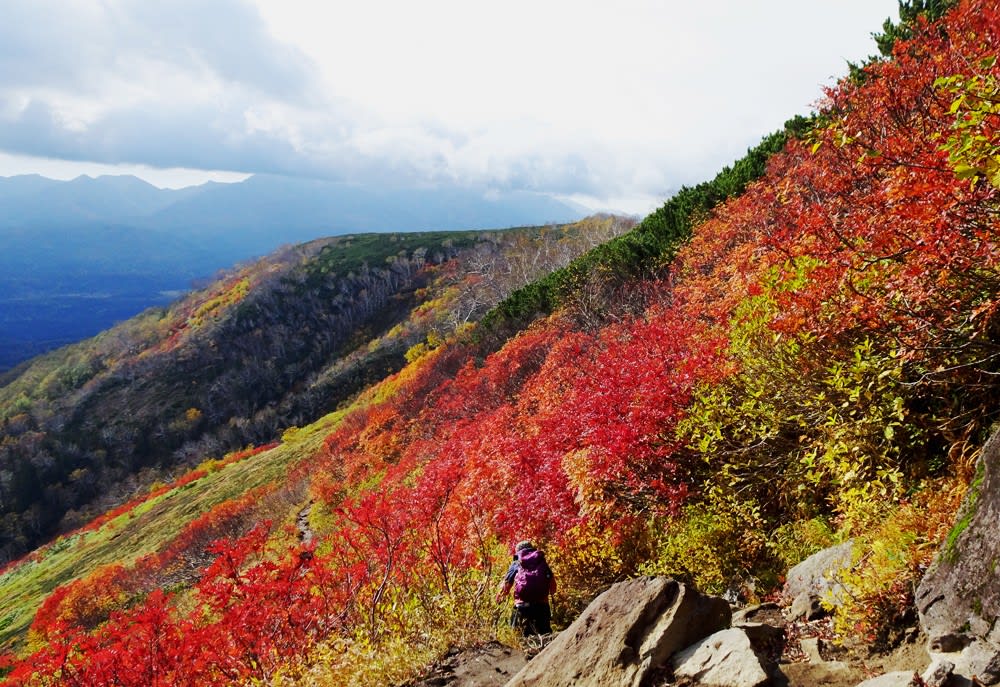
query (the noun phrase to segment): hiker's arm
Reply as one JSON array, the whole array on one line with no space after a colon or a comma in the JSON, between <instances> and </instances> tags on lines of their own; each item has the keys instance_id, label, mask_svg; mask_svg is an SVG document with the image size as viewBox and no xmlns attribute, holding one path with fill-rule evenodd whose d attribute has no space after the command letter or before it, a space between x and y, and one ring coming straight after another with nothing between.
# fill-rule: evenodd
<instances>
[{"instance_id":1,"label":"hiker's arm","mask_svg":"<svg viewBox=\"0 0 1000 687\"><path fill-rule=\"evenodd\" d=\"M503 598L507 596L513 586L516 573L519 567L515 558L506 572L497 591L496 599L498 602Z\"/></svg>"},{"instance_id":2,"label":"hiker's arm","mask_svg":"<svg viewBox=\"0 0 1000 687\"><path fill-rule=\"evenodd\" d=\"M556 579L554 576L550 578L549 587L549 593L554 595L557 590L557 584Z\"/></svg>"}]
</instances>

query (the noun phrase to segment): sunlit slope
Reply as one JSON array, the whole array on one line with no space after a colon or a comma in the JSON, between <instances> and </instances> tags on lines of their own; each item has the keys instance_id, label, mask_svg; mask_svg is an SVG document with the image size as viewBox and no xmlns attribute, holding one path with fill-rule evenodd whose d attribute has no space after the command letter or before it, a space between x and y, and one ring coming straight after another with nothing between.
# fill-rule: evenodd
<instances>
[{"instance_id":1,"label":"sunlit slope","mask_svg":"<svg viewBox=\"0 0 1000 687\"><path fill-rule=\"evenodd\" d=\"M46 355L6 378L0 395L0 560L13 558L58 532L73 528L157 479L167 480L209 457L274 440L289 426L306 424L336 408L362 389L404 366L408 349L431 335L440 337L477 319L512 289L630 227L630 220L602 215L570 225L485 232L423 232L341 236L292 247L236 270L168 308L150 311L90 340Z\"/></svg>"},{"instance_id":2,"label":"sunlit slope","mask_svg":"<svg viewBox=\"0 0 1000 687\"><path fill-rule=\"evenodd\" d=\"M561 583L555 623L565 623L598 591L614 580L642 573L668 574L752 602L777 588L788 566L822 547L852 537L860 553L846 577L851 599L834 616L834 630L887 645L912 608L911 589L949 528L983 441L995 423L1000 360L1000 195L993 160L1000 152L994 108L1000 46L1000 2L960 2L948 14L912 12L896 36L891 59L874 61L830 91L814 121L752 164L732 167L755 171L712 202L664 206L682 220L633 269L623 249L552 278L555 297L511 297L485 325L430 332L406 350L404 366L355 398L328 424L284 432L291 447L303 432L309 442L273 493L253 492L220 504L248 514L240 530L207 547L202 563L169 580L171 542L163 542L151 580L139 561L57 590L43 603L8 681L14 685L71 674L90 684L399 684L447 645L493 638L503 610L492 597L514 542L529 537L545 549ZM645 222L612 245L653 245Z\"/></svg>"}]
</instances>

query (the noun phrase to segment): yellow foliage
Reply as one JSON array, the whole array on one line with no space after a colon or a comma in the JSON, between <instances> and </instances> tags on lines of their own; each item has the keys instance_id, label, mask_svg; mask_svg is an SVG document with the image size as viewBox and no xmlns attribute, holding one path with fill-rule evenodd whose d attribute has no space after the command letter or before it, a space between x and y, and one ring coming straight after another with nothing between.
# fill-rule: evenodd
<instances>
[{"instance_id":1,"label":"yellow foliage","mask_svg":"<svg viewBox=\"0 0 1000 687\"><path fill-rule=\"evenodd\" d=\"M921 445L921 431L907 407L901 359L880 349L869 339L848 343L820 342L806 337L794 341L758 331L753 337L737 328L732 351L741 369L722 383L698 388L689 415L678 427L678 436L703 458L705 473L725 488L747 492L767 509L769 513L805 517L834 512L846 520L863 519L868 503L896 501L905 488L901 449Z\"/></svg>"},{"instance_id":2,"label":"yellow foliage","mask_svg":"<svg viewBox=\"0 0 1000 687\"><path fill-rule=\"evenodd\" d=\"M171 421L168 425L173 432L183 432L190 431L200 420L202 416L202 412L196 408L189 408L181 415Z\"/></svg>"},{"instance_id":3,"label":"yellow foliage","mask_svg":"<svg viewBox=\"0 0 1000 687\"><path fill-rule=\"evenodd\" d=\"M405 354L405 358L408 363L413 363L425 355L430 350L427 344L420 342L408 349Z\"/></svg>"},{"instance_id":4,"label":"yellow foliage","mask_svg":"<svg viewBox=\"0 0 1000 687\"><path fill-rule=\"evenodd\" d=\"M847 593L834 615L834 629L841 636L861 636L880 644L893 640L892 633L901 618L912 608L914 588L948 532L967 486L961 478L945 478L926 483L912 499L884 512L878 523L870 523L871 529L856 538L854 564L842 577Z\"/></svg>"},{"instance_id":5,"label":"yellow foliage","mask_svg":"<svg viewBox=\"0 0 1000 687\"><path fill-rule=\"evenodd\" d=\"M427 335L427 344L432 348L436 348L442 345L445 341L444 337L440 333L435 330L430 330Z\"/></svg>"},{"instance_id":6,"label":"yellow foliage","mask_svg":"<svg viewBox=\"0 0 1000 687\"><path fill-rule=\"evenodd\" d=\"M428 579L424 586L406 591L394 590L380 607L378 628L360 626L352 633L336 633L314 647L307 655L296 658L273 676L268 684L284 687L303 687L317 685L348 685L360 687L389 687L415 679L436 659L453 647L459 648L477 645L496 639L498 627L504 627L506 604L501 607L493 601L493 587L473 570L456 581L454 593L446 593ZM506 635L508 642L514 637Z\"/></svg>"},{"instance_id":7,"label":"yellow foliage","mask_svg":"<svg viewBox=\"0 0 1000 687\"><path fill-rule=\"evenodd\" d=\"M649 553L648 530L642 522L621 521L614 523L592 518L578 524L565 533L563 546L546 550L546 556L557 578L558 592L553 602L553 611L556 622L570 620L585 607L593 597L608 585L632 575Z\"/></svg>"},{"instance_id":8,"label":"yellow foliage","mask_svg":"<svg viewBox=\"0 0 1000 687\"><path fill-rule=\"evenodd\" d=\"M763 522L758 509L754 504L729 497L718 497L707 503L692 504L684 509L681 516L657 523L659 540L655 557L640 568L643 573L669 576L691 583L701 591L717 594L730 590L739 590L749 600L754 600L759 592L767 590L777 584L773 572L776 568L767 545Z\"/></svg>"},{"instance_id":9,"label":"yellow foliage","mask_svg":"<svg viewBox=\"0 0 1000 687\"><path fill-rule=\"evenodd\" d=\"M224 464L222 460L212 458L208 458L203 461L197 466L196 470L211 473L220 469Z\"/></svg>"},{"instance_id":10,"label":"yellow foliage","mask_svg":"<svg viewBox=\"0 0 1000 687\"><path fill-rule=\"evenodd\" d=\"M201 304L192 314L189 319L189 323L193 326L201 326L206 318L218 316L224 309L241 301L250 291L250 279L245 277L236 281L226 289Z\"/></svg>"},{"instance_id":11,"label":"yellow foliage","mask_svg":"<svg viewBox=\"0 0 1000 687\"><path fill-rule=\"evenodd\" d=\"M794 521L782 524L771 535L768 546L776 557L788 568L792 567L813 554L836 543L837 538L830 523L822 517L815 517L810 519Z\"/></svg>"}]
</instances>

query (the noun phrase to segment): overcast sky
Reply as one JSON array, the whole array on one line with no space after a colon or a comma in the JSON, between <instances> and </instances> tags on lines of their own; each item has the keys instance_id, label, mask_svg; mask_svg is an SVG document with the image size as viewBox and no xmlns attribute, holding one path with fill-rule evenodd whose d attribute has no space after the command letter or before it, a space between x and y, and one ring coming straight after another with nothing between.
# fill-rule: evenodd
<instances>
[{"instance_id":1,"label":"overcast sky","mask_svg":"<svg viewBox=\"0 0 1000 687\"><path fill-rule=\"evenodd\" d=\"M0 176L37 172L60 179L84 173L135 173L163 187L265 172L384 184L462 183L493 189L523 189L571 197L602 207L645 213L681 185L705 180L791 116L810 112L826 86L847 72L846 61L859 61L876 51L870 34L896 12L897 0L542 0L494 2L471 0L1 0L0 5Z\"/></svg>"}]
</instances>

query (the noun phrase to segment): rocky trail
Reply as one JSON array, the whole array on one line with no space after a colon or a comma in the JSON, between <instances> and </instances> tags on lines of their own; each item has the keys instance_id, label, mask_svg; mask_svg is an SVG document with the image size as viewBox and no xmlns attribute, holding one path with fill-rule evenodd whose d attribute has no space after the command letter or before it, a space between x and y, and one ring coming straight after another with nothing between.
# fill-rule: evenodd
<instances>
[{"instance_id":1,"label":"rocky trail","mask_svg":"<svg viewBox=\"0 0 1000 687\"><path fill-rule=\"evenodd\" d=\"M830 618L790 621L786 619L787 609L773 603L735 611L733 616L783 631L785 640L772 645L768 658L777 668L770 682L776 687L854 687L872 678L899 671L920 674L927 665L928 659L920 637L913 636L889 654L875 654L864 652L859 646L851 650L834 643ZM505 687L518 672L526 666L540 647L537 641L523 649L494 642L461 650L453 649L441 660L429 668L424 678L410 684L405 687ZM650 687L659 687L675 684L668 673L649 683Z\"/></svg>"},{"instance_id":2,"label":"rocky trail","mask_svg":"<svg viewBox=\"0 0 1000 687\"><path fill-rule=\"evenodd\" d=\"M881 654L856 637L836 643L828 613L847 597L844 573L851 569L855 544L850 540L817 553L788 570L779 601L745 608L733 607L720 597L709 596L670 578L647 577L618 582L596 598L571 625L551 637L545 647L514 648L495 643L453 652L408 687L761 687L967 687L1000 684L1000 585L996 574L1000 546L1000 435L997 431L985 445L979 459L977 481L969 491L954 528L914 592L913 626L897 628L895 649Z\"/></svg>"}]
</instances>

